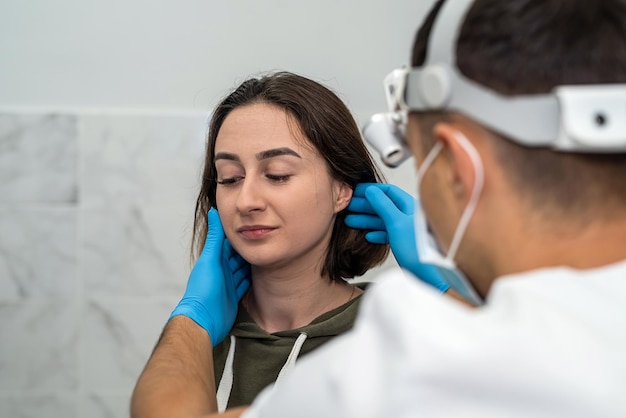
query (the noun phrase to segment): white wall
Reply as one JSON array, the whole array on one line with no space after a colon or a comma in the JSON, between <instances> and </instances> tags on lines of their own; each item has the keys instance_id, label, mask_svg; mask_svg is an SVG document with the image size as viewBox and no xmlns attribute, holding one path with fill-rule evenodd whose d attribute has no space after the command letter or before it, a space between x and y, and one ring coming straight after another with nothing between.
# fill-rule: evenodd
<instances>
[{"instance_id":1,"label":"white wall","mask_svg":"<svg viewBox=\"0 0 626 418\"><path fill-rule=\"evenodd\" d=\"M283 0L175 0L102 0L0 0L0 111L35 113L65 112L69 114L125 114L187 114L210 111L219 99L245 78L260 72L281 69L299 73L324 83L336 91L351 109L360 124L364 123L370 115L385 108L382 79L390 70L408 63L415 32L434 0L395 0L389 1L339 0L293 1ZM410 191L414 190L413 166L409 161L397 170L382 169L388 180Z\"/></svg>"},{"instance_id":2,"label":"white wall","mask_svg":"<svg viewBox=\"0 0 626 418\"><path fill-rule=\"evenodd\" d=\"M173 307L181 297L190 270L188 248L208 113L218 99L251 74L278 69L294 71L325 83L339 93L361 123L372 113L385 110L381 79L391 70L408 62L413 35L432 0L365 1L349 0L288 1L113 0L98 2L86 0L0 0L0 417L33 416L91 418L128 416L129 398L136 379ZM388 181L414 191L414 170L410 161L397 170L383 169ZM375 279L376 270L368 272L364 279ZM390 259L382 268L396 264Z\"/></svg>"},{"instance_id":3,"label":"white wall","mask_svg":"<svg viewBox=\"0 0 626 418\"><path fill-rule=\"evenodd\" d=\"M78 0L3 0L0 4L0 106L138 107L143 108L207 109L230 88L250 74L273 69L291 70L325 82L342 93L342 97L358 112L376 112L384 103L381 87L382 78L392 69L408 62L410 46L416 28L433 0L395 0L391 1L327 0L304 1L270 0L259 1L245 0L220 1L212 0L116 0L100 1Z\"/></svg>"}]
</instances>

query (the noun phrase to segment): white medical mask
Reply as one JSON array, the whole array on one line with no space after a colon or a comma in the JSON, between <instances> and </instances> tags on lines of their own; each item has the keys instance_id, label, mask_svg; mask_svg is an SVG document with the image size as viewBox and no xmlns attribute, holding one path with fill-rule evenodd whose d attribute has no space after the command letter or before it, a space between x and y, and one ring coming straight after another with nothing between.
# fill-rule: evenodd
<instances>
[{"instance_id":1,"label":"white medical mask","mask_svg":"<svg viewBox=\"0 0 626 418\"><path fill-rule=\"evenodd\" d=\"M471 283L457 267L454 258L469 222L478 202L484 181L484 169L480 156L474 147L462 133L457 131L455 137L459 144L468 155L474 167L475 175L475 183L468 203L456 228L448 253L444 256L439 249L435 239L429 231L428 226L420 200L419 193L421 182L426 171L442 149L442 143L438 141L431 150L420 167L417 174L417 195L415 207L415 234L417 246L418 257L421 263L437 266L449 286L469 301L479 306L484 302Z\"/></svg>"}]
</instances>

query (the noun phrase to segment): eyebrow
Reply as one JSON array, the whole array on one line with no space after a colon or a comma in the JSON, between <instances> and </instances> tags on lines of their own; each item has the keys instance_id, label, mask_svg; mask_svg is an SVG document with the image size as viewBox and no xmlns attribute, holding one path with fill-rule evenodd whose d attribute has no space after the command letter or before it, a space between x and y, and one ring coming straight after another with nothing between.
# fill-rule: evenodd
<instances>
[{"instance_id":1,"label":"eyebrow","mask_svg":"<svg viewBox=\"0 0 626 418\"><path fill-rule=\"evenodd\" d=\"M262 160L280 156L288 155L297 157L298 158L302 158L299 154L293 150L287 147L283 147L281 148L277 148L264 151L261 152L256 155L257 160Z\"/></svg>"},{"instance_id":2,"label":"eyebrow","mask_svg":"<svg viewBox=\"0 0 626 418\"><path fill-rule=\"evenodd\" d=\"M235 154L224 152L220 152L215 155L214 160L215 161L222 159L240 162L240 158Z\"/></svg>"},{"instance_id":3,"label":"eyebrow","mask_svg":"<svg viewBox=\"0 0 626 418\"><path fill-rule=\"evenodd\" d=\"M263 160L280 156L290 155L298 158L302 158L298 153L291 149L287 147L283 147L279 148L271 149L263 151L256 154L257 161ZM219 152L214 156L214 161L222 159L229 160L237 162L241 161L238 155L232 153L224 152Z\"/></svg>"}]
</instances>

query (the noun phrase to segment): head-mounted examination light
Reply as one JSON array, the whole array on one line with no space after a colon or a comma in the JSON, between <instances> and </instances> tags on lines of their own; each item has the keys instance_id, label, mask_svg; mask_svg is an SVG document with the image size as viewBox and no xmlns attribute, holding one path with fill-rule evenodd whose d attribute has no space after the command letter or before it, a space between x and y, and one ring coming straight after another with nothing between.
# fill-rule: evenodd
<instances>
[{"instance_id":1,"label":"head-mounted examination light","mask_svg":"<svg viewBox=\"0 0 626 418\"><path fill-rule=\"evenodd\" d=\"M411 156L404 142L406 118L407 111L457 111L522 145L532 147L549 147L564 152L621 153L626 152L626 84L604 84L556 86L550 94L504 96L463 76L456 67L455 59L456 41L465 16L474 0L448 0L443 5L436 20L430 37L425 64L420 67L394 70L385 78L384 83L388 112L374 115L363 129L364 138L381 156L384 163L393 168Z\"/></svg>"}]
</instances>

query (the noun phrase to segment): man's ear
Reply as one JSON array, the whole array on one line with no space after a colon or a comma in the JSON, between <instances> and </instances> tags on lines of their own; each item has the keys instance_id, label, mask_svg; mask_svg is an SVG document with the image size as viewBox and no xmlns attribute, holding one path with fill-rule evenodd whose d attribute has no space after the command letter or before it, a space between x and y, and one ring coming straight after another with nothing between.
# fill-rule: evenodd
<instances>
[{"instance_id":1,"label":"man's ear","mask_svg":"<svg viewBox=\"0 0 626 418\"><path fill-rule=\"evenodd\" d=\"M335 213L337 213L341 211L347 207L351 200L353 195L353 190L347 183L339 181L335 181L334 187Z\"/></svg>"},{"instance_id":2,"label":"man's ear","mask_svg":"<svg viewBox=\"0 0 626 418\"><path fill-rule=\"evenodd\" d=\"M469 200L476 181L476 174L474 165L466 150L461 145L457 139L457 135L464 135L472 143L472 139L457 127L448 123L437 123L433 129L435 139L443 145L442 153L447 160L449 166L448 175L444 180L448 182L455 196L464 207Z\"/></svg>"}]
</instances>

